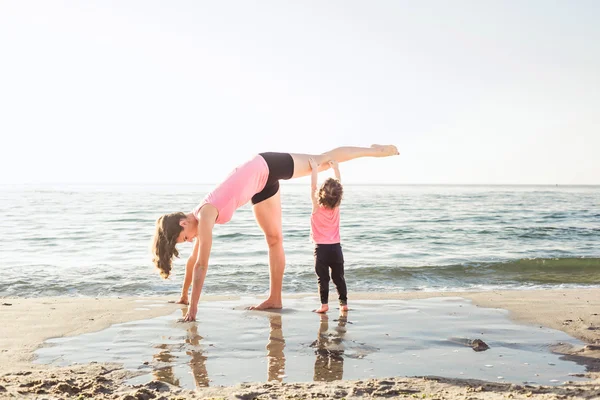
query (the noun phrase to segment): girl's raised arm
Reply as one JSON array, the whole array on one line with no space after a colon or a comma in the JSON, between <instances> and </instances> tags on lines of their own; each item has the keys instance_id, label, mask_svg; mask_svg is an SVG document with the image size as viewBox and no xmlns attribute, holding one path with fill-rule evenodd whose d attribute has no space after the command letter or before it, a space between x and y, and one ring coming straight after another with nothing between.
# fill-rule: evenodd
<instances>
[{"instance_id":1,"label":"girl's raised arm","mask_svg":"<svg viewBox=\"0 0 600 400\"><path fill-rule=\"evenodd\" d=\"M311 168L311 199L313 207L312 212L314 213L318 206L317 197L317 190L318 170L318 166L315 160L311 157L309 160L309 164Z\"/></svg>"}]
</instances>

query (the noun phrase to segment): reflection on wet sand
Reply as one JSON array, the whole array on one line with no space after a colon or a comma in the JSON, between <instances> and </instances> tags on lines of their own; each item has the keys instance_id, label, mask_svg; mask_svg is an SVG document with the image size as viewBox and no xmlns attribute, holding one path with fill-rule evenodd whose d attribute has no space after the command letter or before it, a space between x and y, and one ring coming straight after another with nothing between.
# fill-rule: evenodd
<instances>
[{"instance_id":1,"label":"reflection on wet sand","mask_svg":"<svg viewBox=\"0 0 600 400\"><path fill-rule=\"evenodd\" d=\"M285 356L284 354L285 342L282 329L282 319L281 314L275 313L269 313L270 332L268 342L266 347L267 351L268 371L268 381L275 381L282 382L283 378L285 375Z\"/></svg>"},{"instance_id":2,"label":"reflection on wet sand","mask_svg":"<svg viewBox=\"0 0 600 400\"><path fill-rule=\"evenodd\" d=\"M315 348L316 358L314 368L314 381L331 381L343 379L344 347L343 341L346 332L347 316L347 311L341 311L336 328L334 332L329 332L329 317L325 314L320 314L320 324L317 339L310 346Z\"/></svg>"},{"instance_id":3,"label":"reflection on wet sand","mask_svg":"<svg viewBox=\"0 0 600 400\"><path fill-rule=\"evenodd\" d=\"M371 377L430 375L453 377L468 376L473 379L495 380L501 375L505 382L522 384L523 380L550 383L583 379L569 374L585 373L585 367L570 361L565 361L548 350L548 345L559 342L580 346L580 342L559 331L512 323L504 310L480 308L462 299L454 297L411 300L369 300L355 302L352 321L346 313L338 317L338 310L332 311L322 318L309 310L315 298L290 299L286 309L279 312L268 311L245 311L243 306L246 300L203 303L202 320L197 323L179 323L174 321L186 314L186 309L177 309L177 314L116 324L102 331L48 340L46 345L35 351L36 363L50 363L63 366L93 362L120 363L127 369L141 374L127 380L127 384L138 385L156 379L190 389L205 386L228 386L248 382L289 382L356 380ZM476 352L461 343L459 347L448 341L450 337L475 339L480 337L493 346L493 351Z\"/></svg>"},{"instance_id":4,"label":"reflection on wet sand","mask_svg":"<svg viewBox=\"0 0 600 400\"><path fill-rule=\"evenodd\" d=\"M175 361L177 357L171 354L167 344L161 344L154 346L157 348L162 350L153 356L153 358L158 365L166 364L169 366L154 369L152 373L155 379L164 382L168 383L172 385L179 386L180 382L175 376L173 369L173 361Z\"/></svg>"},{"instance_id":5,"label":"reflection on wet sand","mask_svg":"<svg viewBox=\"0 0 600 400\"><path fill-rule=\"evenodd\" d=\"M207 357L203 355L200 343L203 337L198 334L198 328L197 323L192 323L187 329L187 336L184 344L175 346L178 348L183 347L187 349L186 353L191 359L189 364L191 368L196 387L205 387L209 386L209 379L206 364ZM173 369L177 356L171 354L174 345L160 344L154 347L162 350L152 357L161 364L169 364L165 367L159 367L153 371L153 375L156 379L176 386L180 386L180 381L175 376ZM182 311L182 316L186 316L187 310L185 307Z\"/></svg>"},{"instance_id":6,"label":"reflection on wet sand","mask_svg":"<svg viewBox=\"0 0 600 400\"><path fill-rule=\"evenodd\" d=\"M198 328L196 323L193 323L188 330L188 336L185 341L191 349L185 352L191 357L190 364L197 389L199 387L205 387L209 386L209 379L206 364L207 357L203 355L200 344L203 337L198 334Z\"/></svg>"}]
</instances>

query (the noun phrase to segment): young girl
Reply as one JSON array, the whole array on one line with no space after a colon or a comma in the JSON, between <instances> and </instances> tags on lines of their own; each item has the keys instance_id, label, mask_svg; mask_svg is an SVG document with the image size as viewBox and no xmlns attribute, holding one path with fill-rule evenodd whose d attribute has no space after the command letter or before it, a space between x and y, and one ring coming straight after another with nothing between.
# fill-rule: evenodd
<instances>
[{"instance_id":1,"label":"young girl","mask_svg":"<svg viewBox=\"0 0 600 400\"><path fill-rule=\"evenodd\" d=\"M340 308L343 312L348 310L347 301L347 289L344 277L344 262L339 234L340 216L339 208L343 194L343 189L338 164L334 159L327 162L334 169L335 178L328 178L317 192L317 177L319 166L314 159L310 157L309 162L312 171L311 178L311 199L313 204L311 218L311 238L315 245L314 255L315 259L315 271L318 277L318 284L321 303L321 307L314 311L318 313L324 313L328 311L329 282L330 278L329 270L331 267L331 277L336 287L339 297Z\"/></svg>"}]
</instances>

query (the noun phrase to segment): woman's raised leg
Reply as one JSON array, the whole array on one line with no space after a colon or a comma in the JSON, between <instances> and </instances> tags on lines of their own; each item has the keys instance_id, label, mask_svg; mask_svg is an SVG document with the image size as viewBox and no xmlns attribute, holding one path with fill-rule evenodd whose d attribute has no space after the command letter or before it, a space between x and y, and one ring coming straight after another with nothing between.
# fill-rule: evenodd
<instances>
[{"instance_id":1,"label":"woman's raised leg","mask_svg":"<svg viewBox=\"0 0 600 400\"><path fill-rule=\"evenodd\" d=\"M334 160L340 163L359 158L366 157L386 157L396 155L400 155L395 145L373 145L370 147L339 147L318 155L303 154L291 153L294 163L294 172L292 178L296 178L304 176L310 175L311 169L308 158L312 158L320 165L319 170L323 171L329 168L327 161Z\"/></svg>"},{"instance_id":2,"label":"woman's raised leg","mask_svg":"<svg viewBox=\"0 0 600 400\"><path fill-rule=\"evenodd\" d=\"M270 293L268 299L256 306L249 308L258 310L265 309L278 309L282 308L282 284L285 267L285 255L283 247L282 222L281 201L279 190L275 195L253 206L253 209L257 223L264 232L269 249Z\"/></svg>"}]
</instances>

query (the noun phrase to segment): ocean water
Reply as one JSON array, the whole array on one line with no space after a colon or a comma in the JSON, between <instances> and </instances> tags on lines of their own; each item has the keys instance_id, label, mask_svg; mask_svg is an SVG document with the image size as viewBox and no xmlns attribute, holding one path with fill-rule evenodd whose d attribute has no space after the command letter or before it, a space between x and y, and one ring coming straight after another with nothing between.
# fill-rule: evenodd
<instances>
[{"instance_id":1,"label":"ocean water","mask_svg":"<svg viewBox=\"0 0 600 400\"><path fill-rule=\"evenodd\" d=\"M476 290L508 288L517 289L600 286L600 186L390 186L346 185L341 214L341 233L349 291L371 292ZM186 258L192 250L189 242L179 246L181 258L176 260L171 278L163 281L151 264L150 244L156 218L165 212L190 211L213 186L144 185L49 186L0 186L0 296L34 297L39 296L102 296L177 295L180 290ZM247 205L237 211L229 224L215 227L212 254L203 294L259 294L269 292L267 247L261 232L255 223L251 207ZM282 184L284 243L287 259L283 293L316 293L316 279L313 268L313 247L309 240L309 218L311 207L307 185Z\"/></svg>"}]
</instances>

